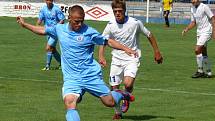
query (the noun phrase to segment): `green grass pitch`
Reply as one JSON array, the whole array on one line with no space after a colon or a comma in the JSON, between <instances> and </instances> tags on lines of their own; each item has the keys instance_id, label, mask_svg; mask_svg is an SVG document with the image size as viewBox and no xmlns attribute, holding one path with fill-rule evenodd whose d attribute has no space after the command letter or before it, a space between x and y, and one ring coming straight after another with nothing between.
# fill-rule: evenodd
<instances>
[{"instance_id":1,"label":"green grass pitch","mask_svg":"<svg viewBox=\"0 0 215 121\"><path fill-rule=\"evenodd\" d=\"M215 121L215 78L207 79L193 79L189 77L196 71L196 64L194 52L194 47L196 40L195 29L191 31L184 37L181 36L181 32L185 25L173 25L169 28L165 28L163 24L146 24L147 28L152 31L157 39L159 46L164 58L164 63L161 65L156 64L153 59L153 51L146 37L141 36L141 42L142 55L141 64L135 84L134 93L136 100L131 105L130 109L124 116L123 121ZM33 34L29 31L21 28L16 22L15 18L0 17L0 121L65 121L65 110L61 95L62 79L61 71L57 70L53 70L45 72L41 70L45 63L45 50L46 38ZM113 109L103 106L100 100L87 93L86 93L82 101L78 106L79 113L82 121L111 121L114 112ZM215 70L215 42L213 40L209 42L208 50L209 56L213 65L211 70ZM86 21L86 23L102 32L105 26L106 22ZM103 69L104 79L108 84L109 66ZM108 48L106 56L108 62L110 63L111 56L110 53L111 48ZM27 22L35 23L37 20L28 18ZM57 66L56 60L52 60L52 65ZM97 47L94 54L97 59Z\"/></svg>"}]
</instances>

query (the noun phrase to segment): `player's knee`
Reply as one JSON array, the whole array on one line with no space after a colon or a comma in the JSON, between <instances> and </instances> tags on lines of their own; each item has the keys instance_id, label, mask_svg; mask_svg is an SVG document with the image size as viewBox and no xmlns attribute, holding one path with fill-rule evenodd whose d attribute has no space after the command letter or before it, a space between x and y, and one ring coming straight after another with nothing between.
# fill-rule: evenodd
<instances>
[{"instance_id":1,"label":"player's knee","mask_svg":"<svg viewBox=\"0 0 215 121\"><path fill-rule=\"evenodd\" d=\"M202 53L200 49L195 49L195 54L198 55Z\"/></svg>"},{"instance_id":2,"label":"player's knee","mask_svg":"<svg viewBox=\"0 0 215 121\"><path fill-rule=\"evenodd\" d=\"M75 97L65 97L64 100L65 107L68 109L76 109L77 102L77 98Z\"/></svg>"},{"instance_id":3,"label":"player's knee","mask_svg":"<svg viewBox=\"0 0 215 121\"><path fill-rule=\"evenodd\" d=\"M47 46L45 49L48 53L49 49Z\"/></svg>"},{"instance_id":4,"label":"player's knee","mask_svg":"<svg viewBox=\"0 0 215 121\"><path fill-rule=\"evenodd\" d=\"M131 85L125 85L125 90L130 93L133 91L133 86Z\"/></svg>"},{"instance_id":5,"label":"player's knee","mask_svg":"<svg viewBox=\"0 0 215 121\"><path fill-rule=\"evenodd\" d=\"M101 97L101 100L104 105L108 107L114 107L115 106L115 102L112 96L110 95L106 96Z\"/></svg>"},{"instance_id":6,"label":"player's knee","mask_svg":"<svg viewBox=\"0 0 215 121\"><path fill-rule=\"evenodd\" d=\"M55 52L56 50L56 48L49 45L47 45L46 50L48 52Z\"/></svg>"},{"instance_id":7,"label":"player's knee","mask_svg":"<svg viewBox=\"0 0 215 121\"><path fill-rule=\"evenodd\" d=\"M197 55L202 54L203 50L203 46L196 46L195 51L196 56Z\"/></svg>"}]
</instances>

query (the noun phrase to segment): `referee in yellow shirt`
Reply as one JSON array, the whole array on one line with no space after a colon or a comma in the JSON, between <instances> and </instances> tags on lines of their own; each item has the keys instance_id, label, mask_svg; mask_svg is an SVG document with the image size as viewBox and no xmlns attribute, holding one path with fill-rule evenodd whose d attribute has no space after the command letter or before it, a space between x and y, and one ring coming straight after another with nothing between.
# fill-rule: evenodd
<instances>
[{"instance_id":1,"label":"referee in yellow shirt","mask_svg":"<svg viewBox=\"0 0 215 121\"><path fill-rule=\"evenodd\" d=\"M163 17L164 15L166 27L167 27L171 26L169 25L169 21L168 17L171 9L172 9L173 1L171 0L162 0L163 8Z\"/></svg>"}]
</instances>

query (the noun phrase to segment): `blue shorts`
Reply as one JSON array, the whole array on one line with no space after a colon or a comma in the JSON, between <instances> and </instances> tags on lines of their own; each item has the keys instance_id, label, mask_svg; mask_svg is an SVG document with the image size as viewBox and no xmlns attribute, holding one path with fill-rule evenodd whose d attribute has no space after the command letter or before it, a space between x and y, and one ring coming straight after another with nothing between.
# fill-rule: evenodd
<instances>
[{"instance_id":1,"label":"blue shorts","mask_svg":"<svg viewBox=\"0 0 215 121\"><path fill-rule=\"evenodd\" d=\"M47 43L49 46L56 47L57 42L58 41L53 38L49 36L47 36L48 43L47 41Z\"/></svg>"},{"instance_id":2,"label":"blue shorts","mask_svg":"<svg viewBox=\"0 0 215 121\"><path fill-rule=\"evenodd\" d=\"M63 99L66 95L73 94L79 97L79 96L81 97L83 96L85 92L87 92L97 97L99 97L106 96L110 94L110 90L109 88L104 82L101 78L97 77L93 78L89 78L85 79L81 78L77 79L64 81L63 87L62 90Z\"/></svg>"}]
</instances>

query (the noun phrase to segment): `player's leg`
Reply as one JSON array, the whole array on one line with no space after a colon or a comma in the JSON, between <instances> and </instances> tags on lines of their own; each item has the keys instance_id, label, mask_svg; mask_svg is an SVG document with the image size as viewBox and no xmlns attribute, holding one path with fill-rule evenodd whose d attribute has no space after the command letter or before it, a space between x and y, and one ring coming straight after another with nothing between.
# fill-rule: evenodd
<instances>
[{"instance_id":1,"label":"player's leg","mask_svg":"<svg viewBox=\"0 0 215 121\"><path fill-rule=\"evenodd\" d=\"M129 92L130 93L134 92L133 91L133 87L135 79L134 77L129 76L125 76L124 79L125 91Z\"/></svg>"},{"instance_id":2,"label":"player's leg","mask_svg":"<svg viewBox=\"0 0 215 121\"><path fill-rule=\"evenodd\" d=\"M50 44L49 46L47 42L46 49L46 64L45 68L41 69L45 71L48 70L50 70L51 61L52 59L52 54L51 47Z\"/></svg>"},{"instance_id":3,"label":"player's leg","mask_svg":"<svg viewBox=\"0 0 215 121\"><path fill-rule=\"evenodd\" d=\"M134 100L134 96L130 94L125 92L126 91L118 90L114 90L110 92L112 93L111 94L103 96L100 97L101 100L104 105L108 107L114 107L115 111L115 113L113 117L113 119L121 119L122 117L122 113L120 109L120 103L122 100L126 101L130 102L128 101L132 101ZM116 110L117 109L119 110Z\"/></svg>"},{"instance_id":4,"label":"player's leg","mask_svg":"<svg viewBox=\"0 0 215 121\"><path fill-rule=\"evenodd\" d=\"M128 100L133 99L132 96L132 95L127 94L122 91L118 90L110 91L110 90L106 84L104 82L99 76L95 76L99 78L91 78L93 79L88 78L87 81L83 80L83 81L87 83L85 83L85 87L86 91L87 91L91 94L95 96L100 98L103 104L108 107L115 107L119 106L121 100ZM119 112L120 114L119 115L122 113L120 112Z\"/></svg>"},{"instance_id":5,"label":"player's leg","mask_svg":"<svg viewBox=\"0 0 215 121\"><path fill-rule=\"evenodd\" d=\"M70 95L65 96L64 101L64 103L66 107L67 111L66 116L66 120L69 121L80 121L80 117L77 110L76 109L78 98L78 96L73 94L68 94Z\"/></svg>"},{"instance_id":6,"label":"player's leg","mask_svg":"<svg viewBox=\"0 0 215 121\"><path fill-rule=\"evenodd\" d=\"M168 18L169 12L168 10L165 10L163 14L164 20L165 18L165 23L166 27L169 27L169 22Z\"/></svg>"},{"instance_id":7,"label":"player's leg","mask_svg":"<svg viewBox=\"0 0 215 121\"><path fill-rule=\"evenodd\" d=\"M52 57L52 51L53 51L51 46L53 43L53 39L49 36L47 36L47 41L48 41L46 45L46 64L45 68L41 69L45 71L47 70L50 70L50 68Z\"/></svg>"},{"instance_id":8,"label":"player's leg","mask_svg":"<svg viewBox=\"0 0 215 121\"><path fill-rule=\"evenodd\" d=\"M123 69L121 65L116 63L116 62L120 62L115 60L115 63L112 58L112 61L110 71L109 84L111 85L111 89L112 91L117 90L120 88L120 85L122 81L122 78L123 74L122 76ZM116 105L114 108L115 113L113 117L113 119L121 119L122 117L121 105Z\"/></svg>"},{"instance_id":9,"label":"player's leg","mask_svg":"<svg viewBox=\"0 0 215 121\"><path fill-rule=\"evenodd\" d=\"M139 65L140 65L139 61L129 61L125 62L128 64L125 65L124 74L124 80L123 82L125 87L125 91L129 93L132 93L133 91L133 87L135 80L136 74L138 70ZM127 112L129 108L129 104L130 105L128 101L123 101L121 109L123 113Z\"/></svg>"},{"instance_id":10,"label":"player's leg","mask_svg":"<svg viewBox=\"0 0 215 121\"><path fill-rule=\"evenodd\" d=\"M65 106L67 111L66 116L66 120L69 121L80 121L80 117L78 112L76 108L77 108L77 103L80 102L82 95L84 95L84 91L82 91L81 86L82 88L81 81L77 80L73 81L73 80L69 81L64 81L63 87L62 89L62 93Z\"/></svg>"},{"instance_id":11,"label":"player's leg","mask_svg":"<svg viewBox=\"0 0 215 121\"><path fill-rule=\"evenodd\" d=\"M125 76L124 79L125 92L128 93L132 93L133 91L133 87L135 79L136 78L133 78L129 76ZM124 113L126 113L128 110L130 106L130 101L124 100L123 102L122 100L121 111Z\"/></svg>"},{"instance_id":12,"label":"player's leg","mask_svg":"<svg viewBox=\"0 0 215 121\"><path fill-rule=\"evenodd\" d=\"M204 76L203 65L203 57L202 52L203 46L197 45L196 45L195 49L196 59L197 65L197 69L196 74L195 72L192 76L192 78L199 78Z\"/></svg>"},{"instance_id":13,"label":"player's leg","mask_svg":"<svg viewBox=\"0 0 215 121\"><path fill-rule=\"evenodd\" d=\"M205 72L205 77L210 78L212 77L211 65L209 59L208 60L207 47L207 41L206 43L203 47L203 53L202 51L203 57L203 68Z\"/></svg>"},{"instance_id":14,"label":"player's leg","mask_svg":"<svg viewBox=\"0 0 215 121\"><path fill-rule=\"evenodd\" d=\"M50 36L48 43L51 49L52 55L56 60L59 64L59 65L58 69L60 67L61 63L61 58L59 53L56 48L57 42L57 40L51 37Z\"/></svg>"},{"instance_id":15,"label":"player's leg","mask_svg":"<svg viewBox=\"0 0 215 121\"><path fill-rule=\"evenodd\" d=\"M112 60L111 66L110 68L110 72L109 83L111 87L111 90L119 89L120 85L122 81L124 67L122 66L120 62L122 61L113 57Z\"/></svg>"},{"instance_id":16,"label":"player's leg","mask_svg":"<svg viewBox=\"0 0 215 121\"><path fill-rule=\"evenodd\" d=\"M56 41L53 37L52 40L51 44L50 42L52 49L53 47L53 49L52 53L54 57L59 64L59 68L61 64L61 57L59 53L56 48L57 43L57 39Z\"/></svg>"},{"instance_id":17,"label":"player's leg","mask_svg":"<svg viewBox=\"0 0 215 121\"><path fill-rule=\"evenodd\" d=\"M167 9L165 18L166 26L167 27L171 26L169 24L169 18L168 20L169 13L169 9L168 11Z\"/></svg>"},{"instance_id":18,"label":"player's leg","mask_svg":"<svg viewBox=\"0 0 215 121\"><path fill-rule=\"evenodd\" d=\"M205 43L208 41L204 38L206 37L204 36L200 35L202 36L197 36L197 43L195 49L195 51L197 64L198 69L197 67L197 72L192 75L192 78L197 78L204 77L203 64L203 56L202 52L203 54L203 50Z\"/></svg>"}]
</instances>

